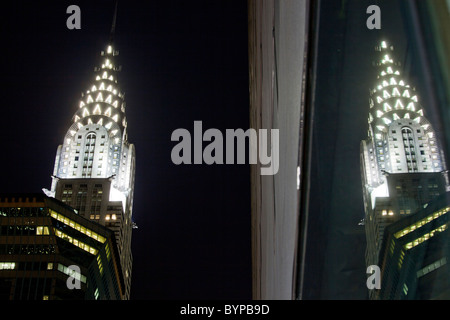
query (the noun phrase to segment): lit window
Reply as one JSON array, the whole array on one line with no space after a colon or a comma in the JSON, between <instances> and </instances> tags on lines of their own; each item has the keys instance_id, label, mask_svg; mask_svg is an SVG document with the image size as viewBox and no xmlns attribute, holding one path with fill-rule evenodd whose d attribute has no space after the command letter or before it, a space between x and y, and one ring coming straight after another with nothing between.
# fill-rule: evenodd
<instances>
[{"instance_id":1,"label":"lit window","mask_svg":"<svg viewBox=\"0 0 450 320\"><path fill-rule=\"evenodd\" d=\"M15 269L15 262L0 262L0 270L11 270Z\"/></svg>"},{"instance_id":2,"label":"lit window","mask_svg":"<svg viewBox=\"0 0 450 320\"><path fill-rule=\"evenodd\" d=\"M47 266L47 270L52 270L53 268L53 263L52 262L48 262Z\"/></svg>"},{"instance_id":3,"label":"lit window","mask_svg":"<svg viewBox=\"0 0 450 320\"><path fill-rule=\"evenodd\" d=\"M49 235L49 228L46 226L37 226L36 229L36 235Z\"/></svg>"}]
</instances>

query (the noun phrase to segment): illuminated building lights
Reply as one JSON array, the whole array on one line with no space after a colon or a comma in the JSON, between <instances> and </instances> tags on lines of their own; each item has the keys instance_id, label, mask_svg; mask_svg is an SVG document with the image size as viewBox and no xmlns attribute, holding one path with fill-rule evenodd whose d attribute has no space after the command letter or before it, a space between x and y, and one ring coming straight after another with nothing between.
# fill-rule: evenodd
<instances>
[{"instance_id":1,"label":"illuminated building lights","mask_svg":"<svg viewBox=\"0 0 450 320\"><path fill-rule=\"evenodd\" d=\"M427 233L420 237L404 245L404 248L407 250L411 249L420 244L428 240L438 234L448 229L448 223L447 223L443 225L431 231L432 232Z\"/></svg>"},{"instance_id":2,"label":"illuminated building lights","mask_svg":"<svg viewBox=\"0 0 450 320\"><path fill-rule=\"evenodd\" d=\"M68 218L63 215L58 213L55 211L50 209L50 213L51 217L80 232L101 243L104 243L107 239L92 230L85 227Z\"/></svg>"},{"instance_id":3,"label":"illuminated building lights","mask_svg":"<svg viewBox=\"0 0 450 320\"><path fill-rule=\"evenodd\" d=\"M408 234L409 233L414 231L421 227L422 227L436 219L449 212L450 211L450 207L445 207L447 208L442 209L431 214L426 217L407 227L401 230L394 234L395 238L400 238Z\"/></svg>"}]
</instances>

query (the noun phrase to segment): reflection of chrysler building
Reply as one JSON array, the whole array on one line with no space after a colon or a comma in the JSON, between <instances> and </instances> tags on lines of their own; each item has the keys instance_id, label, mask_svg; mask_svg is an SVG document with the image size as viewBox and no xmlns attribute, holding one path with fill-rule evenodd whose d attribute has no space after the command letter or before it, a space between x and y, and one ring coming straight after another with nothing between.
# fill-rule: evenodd
<instances>
[{"instance_id":1,"label":"reflection of chrysler building","mask_svg":"<svg viewBox=\"0 0 450 320\"><path fill-rule=\"evenodd\" d=\"M432 126L426 117L415 92L400 75L399 64L393 60L391 55L393 48L384 41L376 48L381 54L381 60L377 63L378 73L376 86L370 93L370 101L368 139L361 142L361 169L365 210L365 223L367 242L366 261L367 265L377 265L379 252L385 227L407 215L415 212L426 203L445 191L448 184L444 173L445 167L443 155L441 151Z\"/></svg>"},{"instance_id":2,"label":"reflection of chrysler building","mask_svg":"<svg viewBox=\"0 0 450 320\"><path fill-rule=\"evenodd\" d=\"M58 148L53 173L51 191L45 190L47 194L56 198L76 209L81 216L111 228L115 232L122 268L126 291L126 298L129 298L132 260L131 249L132 214L135 164L135 152L134 145L128 142L124 95L119 88L117 78L118 68L115 63L115 59L118 53L110 43L102 54L101 66L95 69L93 80L89 88L83 93L63 142Z\"/></svg>"}]
</instances>

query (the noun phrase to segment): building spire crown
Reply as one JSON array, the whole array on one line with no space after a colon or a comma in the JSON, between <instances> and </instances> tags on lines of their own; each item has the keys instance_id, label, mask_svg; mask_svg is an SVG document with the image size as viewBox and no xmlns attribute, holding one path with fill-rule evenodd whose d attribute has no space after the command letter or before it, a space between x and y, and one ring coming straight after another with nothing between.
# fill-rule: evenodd
<instances>
[{"instance_id":1,"label":"building spire crown","mask_svg":"<svg viewBox=\"0 0 450 320\"><path fill-rule=\"evenodd\" d=\"M402 76L399 69L401 64L393 59L393 55L394 47L388 45L387 41L382 41L380 45L375 49L381 53L380 60L376 63L378 71L376 86L371 90L370 101L370 108L368 121L372 128L376 139L380 139L386 134L391 123L401 119L406 119L411 120L421 126L423 130L427 133L431 132L432 128L425 116L424 111L419 102L419 100L414 88L412 88Z\"/></svg>"},{"instance_id":2,"label":"building spire crown","mask_svg":"<svg viewBox=\"0 0 450 320\"><path fill-rule=\"evenodd\" d=\"M377 70L377 77L374 88L370 91L368 123L369 123L368 138L363 144L363 154L366 182L371 190L377 190L372 195L387 196L386 174L397 173L424 172L439 172L443 170L442 158L435 132L420 103L415 89L411 87L402 75L400 71L401 64L395 60L393 54L394 48L384 40L374 49L381 54L376 64Z\"/></svg>"}]
</instances>

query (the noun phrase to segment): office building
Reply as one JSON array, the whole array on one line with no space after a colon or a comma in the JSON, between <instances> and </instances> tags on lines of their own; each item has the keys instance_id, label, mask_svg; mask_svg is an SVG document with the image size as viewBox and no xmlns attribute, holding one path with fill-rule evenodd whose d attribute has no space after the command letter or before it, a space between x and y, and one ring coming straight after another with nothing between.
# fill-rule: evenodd
<instances>
[{"instance_id":1,"label":"office building","mask_svg":"<svg viewBox=\"0 0 450 320\"><path fill-rule=\"evenodd\" d=\"M60 201L42 194L0 194L0 299L5 300L122 300L126 296L125 285L114 232L99 224L81 216L72 208Z\"/></svg>"}]
</instances>

